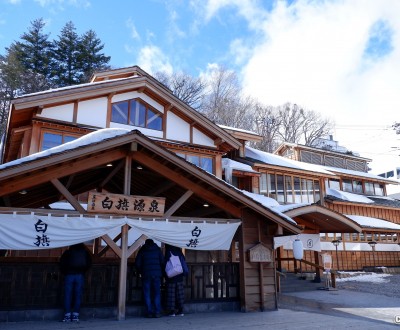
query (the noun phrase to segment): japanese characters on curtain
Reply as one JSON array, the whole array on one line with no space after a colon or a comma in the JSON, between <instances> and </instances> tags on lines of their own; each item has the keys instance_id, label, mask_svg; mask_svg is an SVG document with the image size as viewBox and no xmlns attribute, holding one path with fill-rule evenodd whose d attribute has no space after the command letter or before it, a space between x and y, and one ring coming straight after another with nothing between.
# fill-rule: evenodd
<instances>
[{"instance_id":1,"label":"japanese characters on curtain","mask_svg":"<svg viewBox=\"0 0 400 330\"><path fill-rule=\"evenodd\" d=\"M123 225L127 224L131 227L130 232L134 231L135 235L142 234L161 242L188 249L207 250L228 250L240 222L230 223L214 223L158 220L142 220L125 217L117 218L102 218L94 216L64 216L29 214L15 214L0 214L0 249L26 250L56 248L92 240L105 234L118 232Z\"/></svg>"}]
</instances>

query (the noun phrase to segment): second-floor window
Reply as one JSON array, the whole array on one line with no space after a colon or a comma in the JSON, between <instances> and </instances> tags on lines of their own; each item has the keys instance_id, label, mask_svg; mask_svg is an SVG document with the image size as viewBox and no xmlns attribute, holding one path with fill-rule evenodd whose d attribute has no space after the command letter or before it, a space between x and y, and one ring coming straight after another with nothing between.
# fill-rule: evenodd
<instances>
[{"instance_id":1,"label":"second-floor window","mask_svg":"<svg viewBox=\"0 0 400 330\"><path fill-rule=\"evenodd\" d=\"M181 157L185 159L189 162L197 166L210 173L214 173L213 158L200 155L193 154L177 153L176 154L180 157Z\"/></svg>"},{"instance_id":2,"label":"second-floor window","mask_svg":"<svg viewBox=\"0 0 400 330\"><path fill-rule=\"evenodd\" d=\"M43 151L57 146L74 140L78 138L80 136L76 136L63 132L44 132L42 136L41 149Z\"/></svg>"},{"instance_id":3,"label":"second-floor window","mask_svg":"<svg viewBox=\"0 0 400 330\"><path fill-rule=\"evenodd\" d=\"M269 173L262 173L260 180L260 193L277 200L280 204L303 203L313 203L320 200L320 188L319 181L311 179L294 176Z\"/></svg>"},{"instance_id":4,"label":"second-floor window","mask_svg":"<svg viewBox=\"0 0 400 330\"><path fill-rule=\"evenodd\" d=\"M111 104L112 108L111 121L117 123L140 127L156 130L162 130L162 114L157 111L142 101L138 99L133 99Z\"/></svg>"}]
</instances>

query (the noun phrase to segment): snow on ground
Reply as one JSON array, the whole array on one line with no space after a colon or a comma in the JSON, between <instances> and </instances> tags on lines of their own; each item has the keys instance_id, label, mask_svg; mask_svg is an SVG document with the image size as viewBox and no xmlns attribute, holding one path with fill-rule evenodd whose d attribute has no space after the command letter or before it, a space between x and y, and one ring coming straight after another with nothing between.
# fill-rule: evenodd
<instances>
[{"instance_id":1,"label":"snow on ground","mask_svg":"<svg viewBox=\"0 0 400 330\"><path fill-rule=\"evenodd\" d=\"M335 280L338 282L344 282L353 281L362 282L381 283L385 283L389 282L389 277L393 276L391 274L379 273L375 273L355 272L347 272L341 274L345 274L349 275L348 277L338 278Z\"/></svg>"}]
</instances>

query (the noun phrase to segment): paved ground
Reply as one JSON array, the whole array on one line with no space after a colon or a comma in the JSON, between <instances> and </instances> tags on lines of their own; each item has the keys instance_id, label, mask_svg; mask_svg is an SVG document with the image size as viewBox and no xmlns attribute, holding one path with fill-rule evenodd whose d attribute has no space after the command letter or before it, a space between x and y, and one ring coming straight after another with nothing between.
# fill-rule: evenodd
<instances>
[{"instance_id":1,"label":"paved ground","mask_svg":"<svg viewBox=\"0 0 400 330\"><path fill-rule=\"evenodd\" d=\"M170 329L179 330L204 330L208 329L223 330L247 329L251 330L266 329L294 329L298 330L305 329L396 329L400 329L400 324L395 324L396 316L400 322L400 298L368 293L350 291L345 289L334 291L314 290L314 291L291 293L281 297L280 309L276 311L247 313L231 312L205 313L188 314L182 317L164 317L157 319L148 319L139 317L129 318L124 321L117 321L113 319L83 320L78 324L67 324L51 321L19 322L0 323L0 329L9 330L77 329L100 330L118 328L118 330L132 329L139 330L166 330Z\"/></svg>"}]
</instances>

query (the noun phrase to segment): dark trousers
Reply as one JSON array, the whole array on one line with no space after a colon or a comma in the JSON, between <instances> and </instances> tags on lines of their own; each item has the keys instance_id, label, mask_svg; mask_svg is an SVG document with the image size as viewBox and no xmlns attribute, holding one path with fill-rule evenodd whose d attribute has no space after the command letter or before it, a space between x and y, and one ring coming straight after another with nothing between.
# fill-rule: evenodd
<instances>
[{"instance_id":1,"label":"dark trousers","mask_svg":"<svg viewBox=\"0 0 400 330\"><path fill-rule=\"evenodd\" d=\"M147 277L142 279L143 293L148 315L152 315L161 314L161 278L156 276Z\"/></svg>"},{"instance_id":2,"label":"dark trousers","mask_svg":"<svg viewBox=\"0 0 400 330\"><path fill-rule=\"evenodd\" d=\"M71 311L74 313L79 313L81 304L82 295L84 284L84 274L69 274L65 276L64 295L64 303L65 313L71 313Z\"/></svg>"}]
</instances>

